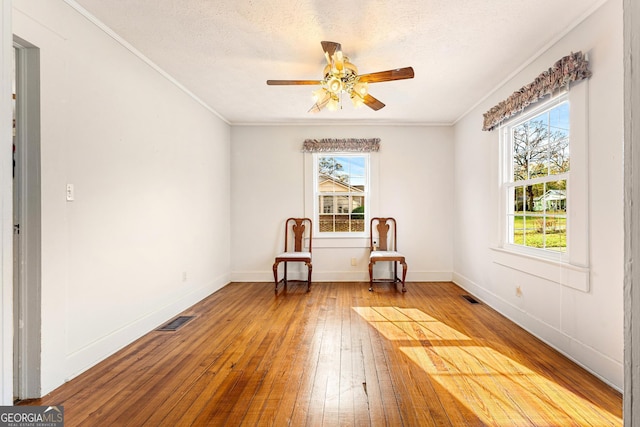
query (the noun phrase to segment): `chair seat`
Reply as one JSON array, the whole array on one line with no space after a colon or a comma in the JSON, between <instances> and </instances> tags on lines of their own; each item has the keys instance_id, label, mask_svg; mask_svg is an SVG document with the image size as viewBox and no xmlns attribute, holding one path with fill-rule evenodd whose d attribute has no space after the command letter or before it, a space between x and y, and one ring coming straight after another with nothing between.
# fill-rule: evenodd
<instances>
[{"instance_id":1,"label":"chair seat","mask_svg":"<svg viewBox=\"0 0 640 427\"><path fill-rule=\"evenodd\" d=\"M285 252L276 256L276 259L302 259L311 258L311 252Z\"/></svg>"},{"instance_id":2,"label":"chair seat","mask_svg":"<svg viewBox=\"0 0 640 427\"><path fill-rule=\"evenodd\" d=\"M372 251L370 254L370 259L375 260L373 259L390 258L404 258L404 255L396 251Z\"/></svg>"}]
</instances>

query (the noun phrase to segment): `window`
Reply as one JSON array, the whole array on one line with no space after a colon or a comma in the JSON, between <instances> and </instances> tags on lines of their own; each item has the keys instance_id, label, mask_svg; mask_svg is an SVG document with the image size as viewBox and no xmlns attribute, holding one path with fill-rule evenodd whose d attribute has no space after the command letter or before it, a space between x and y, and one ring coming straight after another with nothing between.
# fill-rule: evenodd
<instances>
[{"instance_id":1,"label":"window","mask_svg":"<svg viewBox=\"0 0 640 427\"><path fill-rule=\"evenodd\" d=\"M571 202L568 191L570 176L570 106L567 96L563 95L517 121L511 123L504 128L504 139L505 167L503 191L506 202L506 230L505 243L521 248L530 248L534 251L563 254L567 252L568 208Z\"/></svg>"},{"instance_id":2,"label":"window","mask_svg":"<svg viewBox=\"0 0 640 427\"><path fill-rule=\"evenodd\" d=\"M368 213L369 169L369 154L364 154L314 154L314 214L319 233L330 233L336 236L363 236L367 228Z\"/></svg>"},{"instance_id":3,"label":"window","mask_svg":"<svg viewBox=\"0 0 640 427\"><path fill-rule=\"evenodd\" d=\"M573 84L569 90L536 104L537 108L529 107L529 110L501 126L499 152L501 163L499 197L499 224L498 245L492 248L493 260L497 264L584 292L589 292L589 234L589 166L588 155L589 143L588 80Z\"/></svg>"}]
</instances>

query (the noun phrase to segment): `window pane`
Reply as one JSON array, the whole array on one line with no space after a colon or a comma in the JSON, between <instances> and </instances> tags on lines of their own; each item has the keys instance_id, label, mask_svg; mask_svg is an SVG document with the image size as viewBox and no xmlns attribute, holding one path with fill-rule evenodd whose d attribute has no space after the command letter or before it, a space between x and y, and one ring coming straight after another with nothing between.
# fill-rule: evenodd
<instances>
[{"instance_id":1,"label":"window pane","mask_svg":"<svg viewBox=\"0 0 640 427\"><path fill-rule=\"evenodd\" d=\"M358 156L350 156L346 157L337 157L336 160L337 163L342 166L342 171L350 177L346 182L351 185L364 185L365 167L365 161L364 157Z\"/></svg>"},{"instance_id":2,"label":"window pane","mask_svg":"<svg viewBox=\"0 0 640 427\"><path fill-rule=\"evenodd\" d=\"M319 228L320 232L333 232L335 231L334 220L334 216L332 215L319 215Z\"/></svg>"},{"instance_id":3,"label":"window pane","mask_svg":"<svg viewBox=\"0 0 640 427\"><path fill-rule=\"evenodd\" d=\"M543 212L543 205L541 201L541 196L543 196L544 190L544 182L539 184L530 185L525 187L524 203L525 211L528 212Z\"/></svg>"},{"instance_id":4,"label":"window pane","mask_svg":"<svg viewBox=\"0 0 640 427\"><path fill-rule=\"evenodd\" d=\"M365 229L365 218L364 211L365 213L364 196L352 196L351 222L351 231L358 232L363 232Z\"/></svg>"},{"instance_id":5,"label":"window pane","mask_svg":"<svg viewBox=\"0 0 640 427\"><path fill-rule=\"evenodd\" d=\"M527 129L522 125L513 129L512 134L512 145L513 167L513 180L515 181L528 179L528 144Z\"/></svg>"},{"instance_id":6,"label":"window pane","mask_svg":"<svg viewBox=\"0 0 640 427\"><path fill-rule=\"evenodd\" d=\"M348 213L350 212L349 205L349 196L337 196L335 197L336 201L336 212L339 213Z\"/></svg>"},{"instance_id":7,"label":"window pane","mask_svg":"<svg viewBox=\"0 0 640 427\"><path fill-rule=\"evenodd\" d=\"M526 217L526 237L525 242L526 246L537 248L545 248L545 236L544 232L545 228L545 217L539 217Z\"/></svg>"},{"instance_id":8,"label":"window pane","mask_svg":"<svg viewBox=\"0 0 640 427\"><path fill-rule=\"evenodd\" d=\"M513 233L511 236L511 243L520 245L524 245L524 219L523 215L516 215L512 217L513 219L513 225L512 227Z\"/></svg>"},{"instance_id":9,"label":"window pane","mask_svg":"<svg viewBox=\"0 0 640 427\"><path fill-rule=\"evenodd\" d=\"M540 237L539 233L537 233L537 222L540 218L525 216L523 218L523 223L524 235L523 244L527 246L534 247L542 247L540 246L536 246Z\"/></svg>"},{"instance_id":10,"label":"window pane","mask_svg":"<svg viewBox=\"0 0 640 427\"><path fill-rule=\"evenodd\" d=\"M364 212L364 197L362 196L352 196L351 211L353 213L355 209L356 211L354 212L362 213Z\"/></svg>"},{"instance_id":11,"label":"window pane","mask_svg":"<svg viewBox=\"0 0 640 427\"><path fill-rule=\"evenodd\" d=\"M565 102L561 104L549 111L549 130L556 140L561 139L569 139L569 102Z\"/></svg>"},{"instance_id":12,"label":"window pane","mask_svg":"<svg viewBox=\"0 0 640 427\"><path fill-rule=\"evenodd\" d=\"M547 216L545 223L545 248L563 252L566 251L566 217L560 216Z\"/></svg>"},{"instance_id":13,"label":"window pane","mask_svg":"<svg viewBox=\"0 0 640 427\"><path fill-rule=\"evenodd\" d=\"M529 152L528 164L529 172L529 178L533 178L547 176L549 167L548 150L548 144L537 145L533 150Z\"/></svg>"},{"instance_id":14,"label":"window pane","mask_svg":"<svg viewBox=\"0 0 640 427\"><path fill-rule=\"evenodd\" d=\"M530 120L529 124L531 135L532 136L529 142L530 149L534 150L536 147L546 145L549 139L549 112L545 112Z\"/></svg>"},{"instance_id":15,"label":"window pane","mask_svg":"<svg viewBox=\"0 0 640 427\"><path fill-rule=\"evenodd\" d=\"M337 158L329 156L323 156L318 159L318 177L330 177L334 179L339 181L341 177L345 175L343 164L340 163Z\"/></svg>"},{"instance_id":16,"label":"window pane","mask_svg":"<svg viewBox=\"0 0 640 427\"><path fill-rule=\"evenodd\" d=\"M335 218L335 232L349 232L350 230L350 216L348 215L336 215Z\"/></svg>"},{"instance_id":17,"label":"window pane","mask_svg":"<svg viewBox=\"0 0 640 427\"><path fill-rule=\"evenodd\" d=\"M513 203L513 209L515 213L523 212L524 208L524 187L515 187L515 188L511 190Z\"/></svg>"},{"instance_id":18,"label":"window pane","mask_svg":"<svg viewBox=\"0 0 640 427\"><path fill-rule=\"evenodd\" d=\"M513 180L514 182L528 179L528 171L526 161L526 155L513 156Z\"/></svg>"},{"instance_id":19,"label":"window pane","mask_svg":"<svg viewBox=\"0 0 640 427\"><path fill-rule=\"evenodd\" d=\"M556 213L562 213L566 212L566 180L562 180L558 181L553 181L546 183L546 191L544 195L544 202L546 211L551 214Z\"/></svg>"},{"instance_id":20,"label":"window pane","mask_svg":"<svg viewBox=\"0 0 640 427\"><path fill-rule=\"evenodd\" d=\"M570 164L569 161L569 138L561 138L559 139L552 139L549 149L550 150L549 157L549 174L558 174L568 172Z\"/></svg>"},{"instance_id":21,"label":"window pane","mask_svg":"<svg viewBox=\"0 0 640 427\"><path fill-rule=\"evenodd\" d=\"M318 205L319 209L319 213L333 213L335 212L334 207L334 196L320 196L319 199L319 203Z\"/></svg>"},{"instance_id":22,"label":"window pane","mask_svg":"<svg viewBox=\"0 0 640 427\"><path fill-rule=\"evenodd\" d=\"M331 193L335 192L335 181L332 177L328 176L320 176L318 182L318 191L324 193Z\"/></svg>"},{"instance_id":23,"label":"window pane","mask_svg":"<svg viewBox=\"0 0 640 427\"><path fill-rule=\"evenodd\" d=\"M353 232L363 232L365 229L365 222L363 216L364 215L351 215L351 227L350 231Z\"/></svg>"}]
</instances>

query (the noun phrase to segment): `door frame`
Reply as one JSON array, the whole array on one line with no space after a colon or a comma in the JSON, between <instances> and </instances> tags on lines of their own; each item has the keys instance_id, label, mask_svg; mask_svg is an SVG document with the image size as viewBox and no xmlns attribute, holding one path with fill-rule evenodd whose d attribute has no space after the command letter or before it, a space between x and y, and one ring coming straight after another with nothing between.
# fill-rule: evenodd
<instances>
[{"instance_id":1,"label":"door frame","mask_svg":"<svg viewBox=\"0 0 640 427\"><path fill-rule=\"evenodd\" d=\"M16 245L14 245L14 277L17 279L13 285L14 338L13 363L14 399L36 398L41 396L41 185L40 160L40 53L38 48L19 38L14 36L15 62L15 82L16 96L15 110L16 120L16 135L14 139L16 147L13 207L15 219L19 225L19 235L14 234Z\"/></svg>"}]
</instances>

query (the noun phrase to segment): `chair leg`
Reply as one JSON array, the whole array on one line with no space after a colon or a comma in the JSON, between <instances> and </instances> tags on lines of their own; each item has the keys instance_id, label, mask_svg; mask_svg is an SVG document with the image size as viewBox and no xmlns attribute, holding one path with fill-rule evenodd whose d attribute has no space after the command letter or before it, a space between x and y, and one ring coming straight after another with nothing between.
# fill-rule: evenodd
<instances>
[{"instance_id":1,"label":"chair leg","mask_svg":"<svg viewBox=\"0 0 640 427\"><path fill-rule=\"evenodd\" d=\"M311 283L312 279L312 264L310 263L306 263L308 268L308 287L307 292L310 292Z\"/></svg>"},{"instance_id":2,"label":"chair leg","mask_svg":"<svg viewBox=\"0 0 640 427\"><path fill-rule=\"evenodd\" d=\"M406 262L402 262L401 264L402 266L402 292L406 292L405 283L406 276L407 270L407 266Z\"/></svg>"},{"instance_id":3,"label":"chair leg","mask_svg":"<svg viewBox=\"0 0 640 427\"><path fill-rule=\"evenodd\" d=\"M287 287L287 261L284 261L284 275L283 279L284 283L284 288L286 291Z\"/></svg>"},{"instance_id":4,"label":"chair leg","mask_svg":"<svg viewBox=\"0 0 640 427\"><path fill-rule=\"evenodd\" d=\"M275 262L273 265L273 271L275 287L274 291L277 295L278 283L277 271L278 269L278 262Z\"/></svg>"},{"instance_id":5,"label":"chair leg","mask_svg":"<svg viewBox=\"0 0 640 427\"><path fill-rule=\"evenodd\" d=\"M398 290L397 289L397 282L401 281L400 280L398 277L397 271L398 267L398 263L397 261L393 261L393 279L394 289Z\"/></svg>"},{"instance_id":6,"label":"chair leg","mask_svg":"<svg viewBox=\"0 0 640 427\"><path fill-rule=\"evenodd\" d=\"M375 264L371 261L370 260L368 267L370 283L369 290L371 293L373 290L373 264Z\"/></svg>"}]
</instances>

